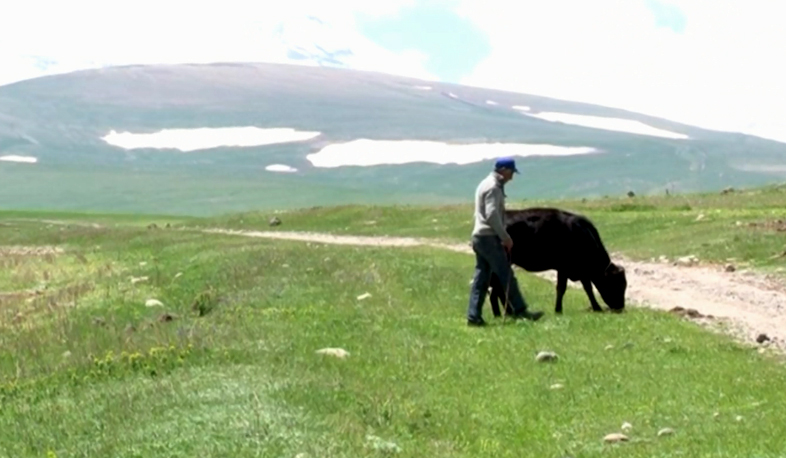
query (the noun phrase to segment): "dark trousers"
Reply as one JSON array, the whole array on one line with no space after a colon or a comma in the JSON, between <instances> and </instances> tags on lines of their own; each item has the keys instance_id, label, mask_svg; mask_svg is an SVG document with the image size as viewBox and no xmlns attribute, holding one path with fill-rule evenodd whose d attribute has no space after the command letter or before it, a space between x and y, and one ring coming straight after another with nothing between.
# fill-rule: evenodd
<instances>
[{"instance_id":1,"label":"dark trousers","mask_svg":"<svg viewBox=\"0 0 786 458\"><path fill-rule=\"evenodd\" d=\"M473 280L471 285L467 316L467 320L479 320L483 314L481 310L487 294L490 278L492 272L498 276L503 290L502 294L509 293L508 299L515 315L527 310L527 304L520 291L518 283L514 275L506 253L499 237L494 235L486 236L472 236L472 245L476 258L476 262Z\"/></svg>"}]
</instances>

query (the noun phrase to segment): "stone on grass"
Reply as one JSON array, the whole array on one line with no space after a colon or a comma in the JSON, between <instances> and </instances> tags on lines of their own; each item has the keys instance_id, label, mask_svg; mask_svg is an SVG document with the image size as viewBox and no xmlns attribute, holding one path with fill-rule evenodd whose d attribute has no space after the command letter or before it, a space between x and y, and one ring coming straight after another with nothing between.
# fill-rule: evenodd
<instances>
[{"instance_id":1,"label":"stone on grass","mask_svg":"<svg viewBox=\"0 0 786 458\"><path fill-rule=\"evenodd\" d=\"M376 450L380 452L388 454L391 453L398 453L402 451L401 447L400 447L395 443L391 441L387 441L377 436L373 435L367 435L366 438L367 442L367 446Z\"/></svg>"},{"instance_id":2,"label":"stone on grass","mask_svg":"<svg viewBox=\"0 0 786 458\"><path fill-rule=\"evenodd\" d=\"M659 437L667 435L670 435L674 433L674 430L671 428L666 427L668 428L664 428L658 431L657 436Z\"/></svg>"},{"instance_id":3,"label":"stone on grass","mask_svg":"<svg viewBox=\"0 0 786 458\"><path fill-rule=\"evenodd\" d=\"M613 443L625 441L628 441L629 439L625 434L619 433L612 433L607 435L602 439L606 442L609 443Z\"/></svg>"},{"instance_id":4,"label":"stone on grass","mask_svg":"<svg viewBox=\"0 0 786 458\"><path fill-rule=\"evenodd\" d=\"M699 263L699 259L694 255L687 255L689 256L684 256L677 258L677 259L673 264L673 265L680 266L691 266L695 265Z\"/></svg>"},{"instance_id":5,"label":"stone on grass","mask_svg":"<svg viewBox=\"0 0 786 458\"><path fill-rule=\"evenodd\" d=\"M363 294L358 296L357 299L358 300L363 300L368 298L371 297L371 294L367 292Z\"/></svg>"},{"instance_id":6,"label":"stone on grass","mask_svg":"<svg viewBox=\"0 0 786 458\"><path fill-rule=\"evenodd\" d=\"M320 349L316 351L317 354L321 354L333 356L340 358L345 358L351 354L344 349L340 348L327 347L327 348Z\"/></svg>"},{"instance_id":7,"label":"stone on grass","mask_svg":"<svg viewBox=\"0 0 786 458\"><path fill-rule=\"evenodd\" d=\"M558 355L556 353L549 351L540 351L536 356L536 361L540 362L544 362L555 361L558 359Z\"/></svg>"},{"instance_id":8,"label":"stone on grass","mask_svg":"<svg viewBox=\"0 0 786 458\"><path fill-rule=\"evenodd\" d=\"M145 303L146 307L154 307L163 306L163 303L156 299L147 299Z\"/></svg>"},{"instance_id":9,"label":"stone on grass","mask_svg":"<svg viewBox=\"0 0 786 458\"><path fill-rule=\"evenodd\" d=\"M629 432L632 428L632 425L628 422L624 422L621 427L621 430L625 432Z\"/></svg>"}]
</instances>

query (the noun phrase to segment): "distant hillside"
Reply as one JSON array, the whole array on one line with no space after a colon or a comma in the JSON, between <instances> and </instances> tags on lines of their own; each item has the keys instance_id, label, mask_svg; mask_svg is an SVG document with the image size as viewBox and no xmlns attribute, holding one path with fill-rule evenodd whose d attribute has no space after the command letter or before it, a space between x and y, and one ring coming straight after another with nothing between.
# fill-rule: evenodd
<instances>
[{"instance_id":1,"label":"distant hillside","mask_svg":"<svg viewBox=\"0 0 786 458\"><path fill-rule=\"evenodd\" d=\"M594 149L590 154L519 158L521 174L507 192L513 199L621 194L631 189L639 194L720 189L727 186L752 186L782 180L785 174L786 144L740 134L711 131L627 111L527 95L345 69L276 64L215 64L205 65L137 66L106 68L38 78L0 87L0 207L209 214L249 209L266 209L350 203L445 203L470 200L475 183L488 171L490 160L477 161L475 152L452 152L460 164L415 163L362 166L315 167L313 154L342 153L336 144L359 139L382 140L427 140L460 144L499 143L548 145ZM165 129L252 127L287 128L308 132L300 141L251 146L219 147L184 152L174 149L125 149L101 139L111 133L153 133ZM552 121L565 114L634 120L665 132L645 135ZM413 151L416 145L402 144L392 151L399 161L429 161L433 155ZM354 150L371 164L388 149L386 145L372 143Z\"/></svg>"}]
</instances>

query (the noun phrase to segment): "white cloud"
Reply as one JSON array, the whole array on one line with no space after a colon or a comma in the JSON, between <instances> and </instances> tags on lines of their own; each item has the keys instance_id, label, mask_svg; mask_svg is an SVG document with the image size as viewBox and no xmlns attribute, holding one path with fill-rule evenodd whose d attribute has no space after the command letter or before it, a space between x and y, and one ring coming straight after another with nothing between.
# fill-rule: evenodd
<instances>
[{"instance_id":1,"label":"white cloud","mask_svg":"<svg viewBox=\"0 0 786 458\"><path fill-rule=\"evenodd\" d=\"M786 71L779 56L786 55L786 29L782 25L786 3L769 0L676 0L669 2L680 7L688 20L683 34L656 25L652 14L643 0L556 0L542 1L462 0L457 10L486 32L493 51L462 83L624 108L704 127L745 132L786 141Z\"/></svg>"},{"instance_id":2,"label":"white cloud","mask_svg":"<svg viewBox=\"0 0 786 458\"><path fill-rule=\"evenodd\" d=\"M341 0L330 3L319 0L291 0L274 4L270 1L236 0L213 0L202 2L179 0L137 0L131 1L101 0L30 0L7 7L0 17L0 59L4 64L0 69L0 85L40 75L108 65L168 63L200 63L222 61L293 62L287 57L287 45L315 48L313 42L332 49L351 48L355 55L350 58L353 67L428 78L434 78L423 69L424 56L411 52L396 54L383 49L356 32L355 13L376 16L394 14L403 6L412 4L415 0L394 0L383 2L369 2L365 0ZM42 57L54 62L46 69L38 68L36 60ZM326 24L318 28L307 16L316 16Z\"/></svg>"},{"instance_id":3,"label":"white cloud","mask_svg":"<svg viewBox=\"0 0 786 458\"><path fill-rule=\"evenodd\" d=\"M517 0L457 0L457 11L471 20L488 34L493 53L462 83L600 104L628 109L704 127L740 131L786 141L786 66L781 66L781 56L786 54L786 28L781 25L786 3L775 0L667 0L679 6L687 17L687 27L682 35L657 26L645 0ZM308 54L321 52L315 44L333 50L350 48L355 55L342 58L350 68L387 72L431 80L438 79L425 70L426 56L414 50L393 54L357 33L355 14L380 16L396 14L402 7L413 5L415 0L370 1L366 0L290 0L282 2L243 0L212 0L201 2L178 0L71 0L28 0L5 7L0 22L0 85L37 76L105 65L231 61L291 62L286 50L296 48ZM320 26L306 17L319 17L325 24Z\"/></svg>"}]
</instances>

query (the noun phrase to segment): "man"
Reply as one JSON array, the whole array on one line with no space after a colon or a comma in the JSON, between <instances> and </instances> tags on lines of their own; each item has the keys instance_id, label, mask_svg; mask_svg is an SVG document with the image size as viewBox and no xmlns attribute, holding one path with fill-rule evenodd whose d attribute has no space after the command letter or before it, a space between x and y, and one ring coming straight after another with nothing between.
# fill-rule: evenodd
<instances>
[{"instance_id":1,"label":"man","mask_svg":"<svg viewBox=\"0 0 786 458\"><path fill-rule=\"evenodd\" d=\"M507 232L504 221L505 217L505 201L504 184L511 180L514 173L519 173L513 159L505 157L496 161L494 170L478 185L475 195L474 227L472 234L472 246L476 256L476 262L474 276L471 286L467 316L469 326L483 326L487 323L482 318L481 309L486 297L490 278L490 272L494 272L499 278L504 290L508 292L514 319L526 318L537 322L543 315L542 311L530 312L520 290L509 261L508 254L514 243Z\"/></svg>"}]
</instances>

